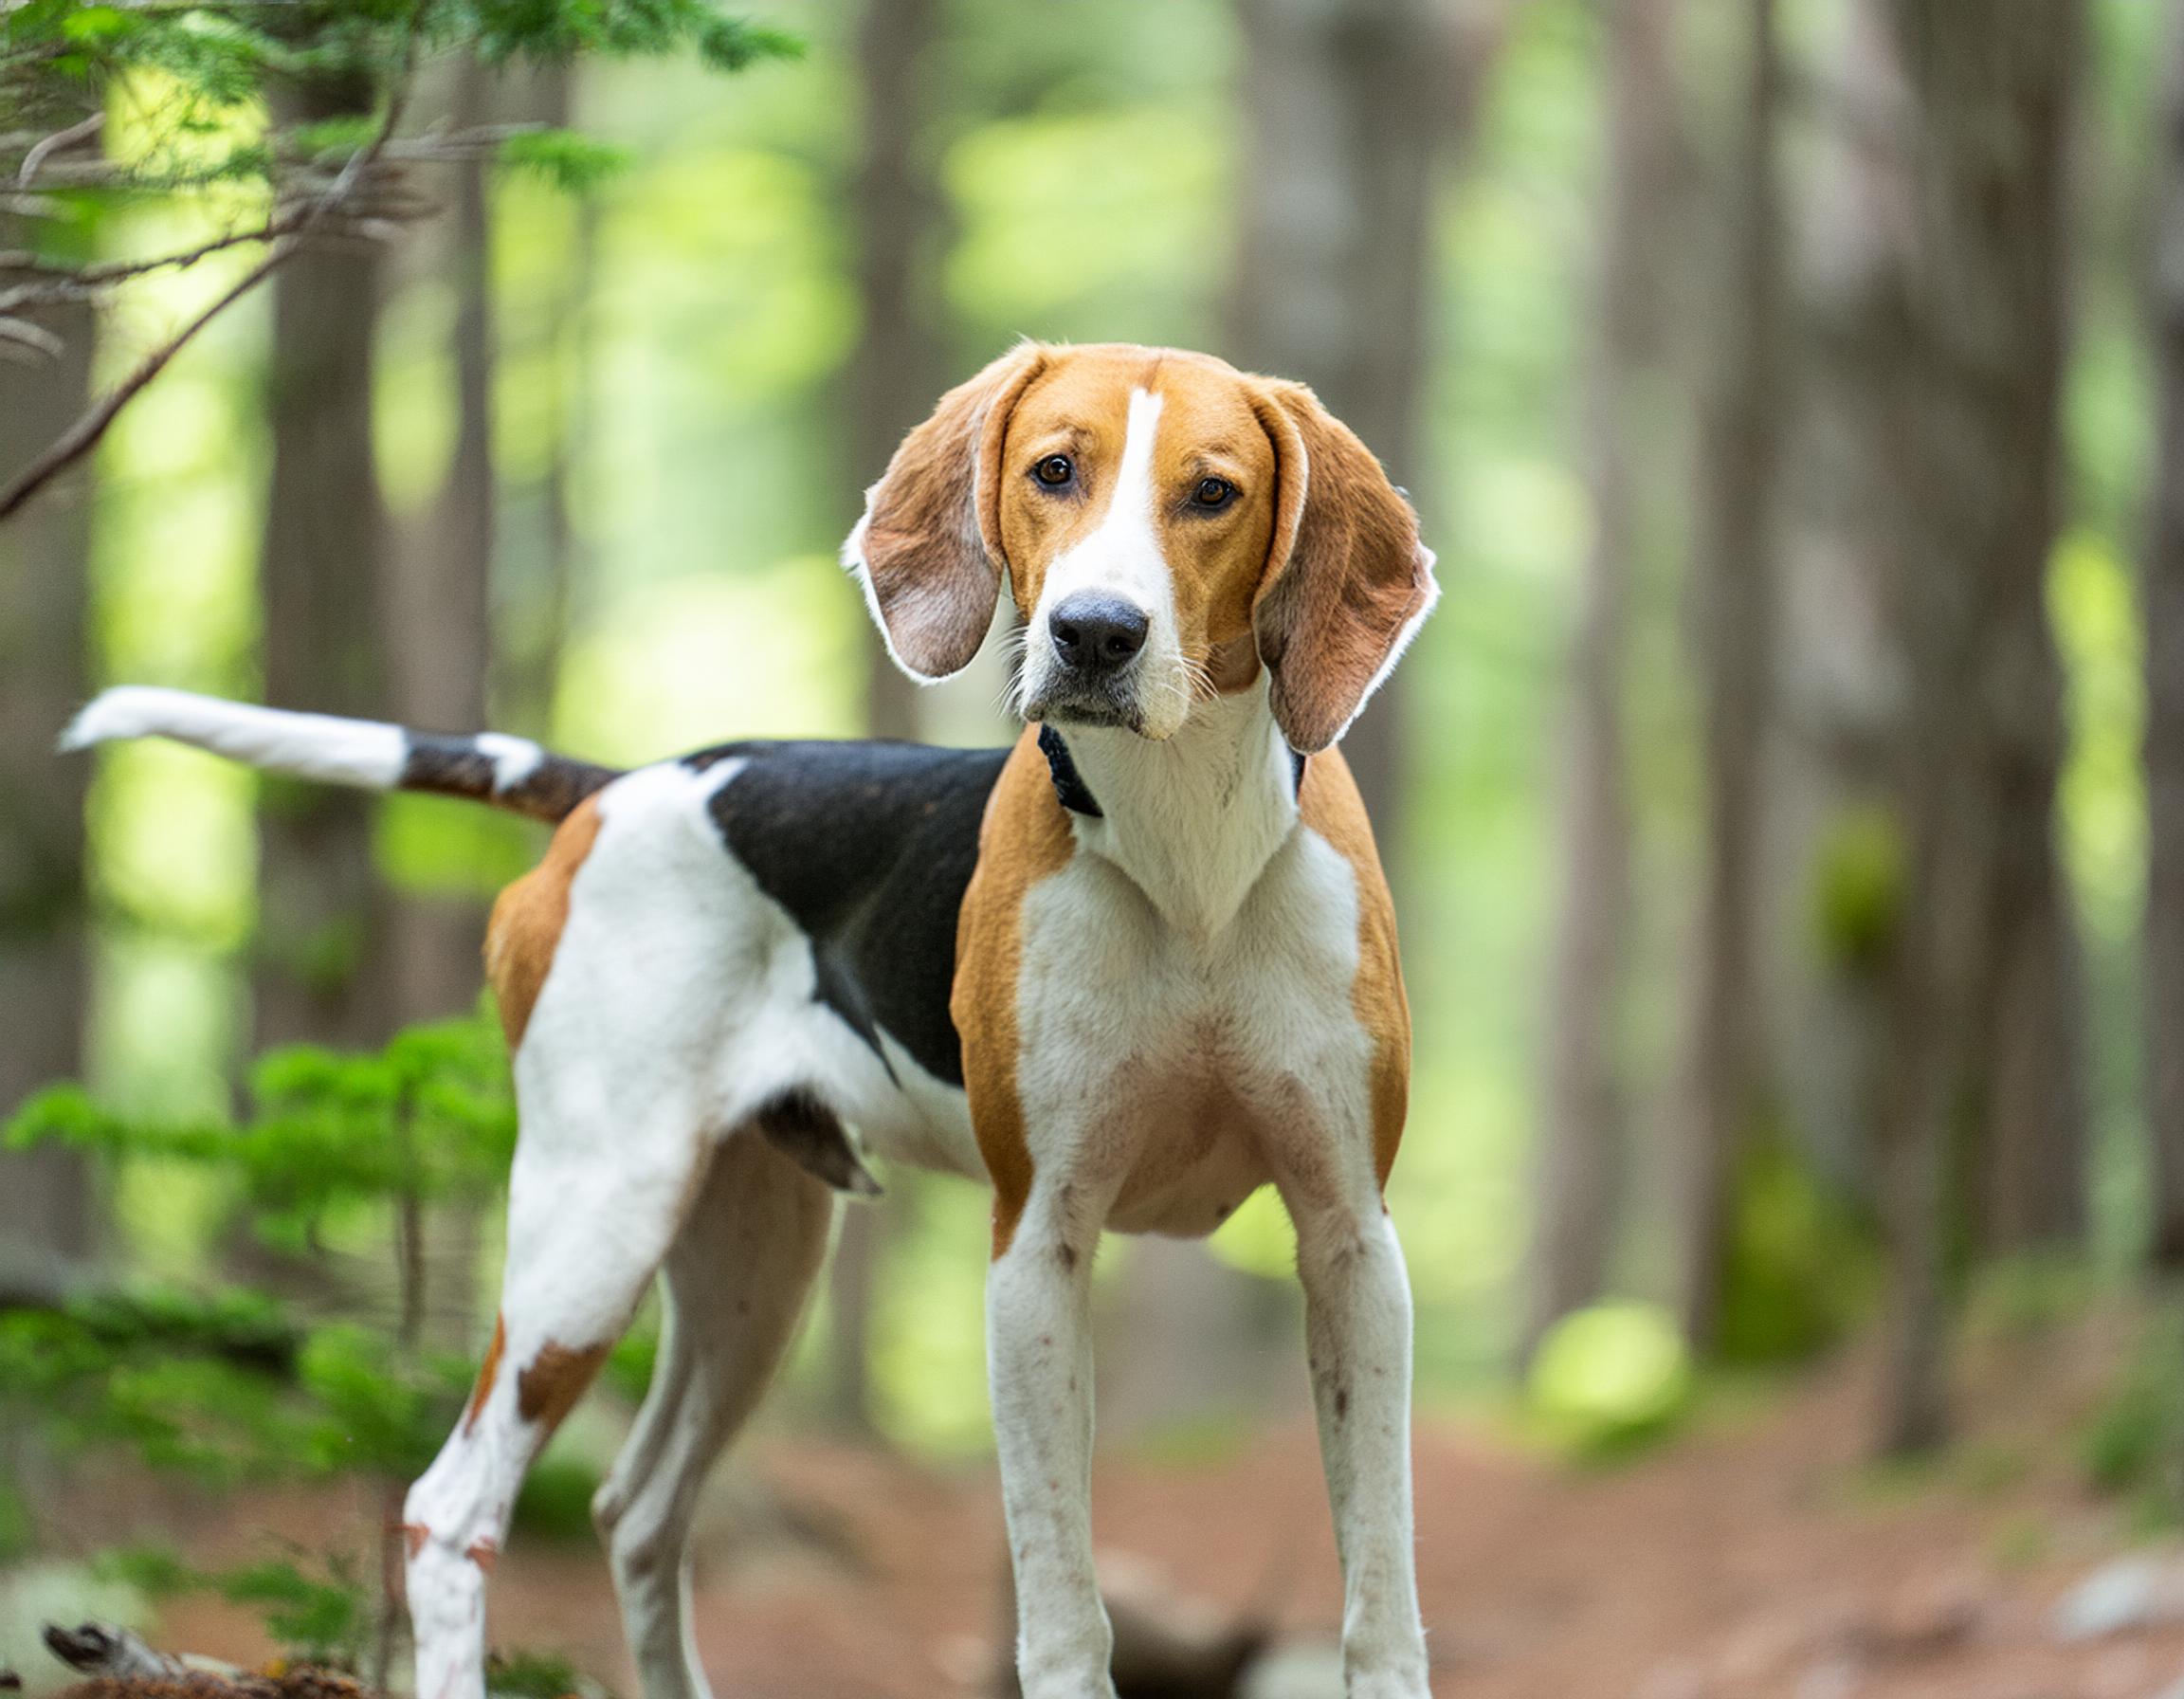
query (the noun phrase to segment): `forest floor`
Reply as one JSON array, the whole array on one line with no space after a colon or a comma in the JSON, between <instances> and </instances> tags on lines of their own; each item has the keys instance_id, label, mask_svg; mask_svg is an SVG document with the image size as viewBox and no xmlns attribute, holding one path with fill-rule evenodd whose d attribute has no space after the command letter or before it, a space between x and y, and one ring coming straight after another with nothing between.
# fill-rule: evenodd
<instances>
[{"instance_id":1,"label":"forest floor","mask_svg":"<svg viewBox=\"0 0 2184 1699\"><path fill-rule=\"evenodd\" d=\"M1987 1342L1965 1378L1969 1432L1943 1459L1917 1470L1877 1470L1860 1457L1869 1410L1868 1375L1852 1361L1783 1389L1711 1402L1707 1415L1676 1439L1616 1466L1574 1467L1523 1447L1490 1420L1422 1419L1417 1445L1420 1578L1439 1694L1492 1699L2172 1699L2184 1697L2184 1557L2175 1545L2134 1546L2126 1511L2085 1489L2075 1438L2119 1359L2116 1329L2078 1327ZM701 1524L696 1586L697 1632L719 1699L952 1699L988 1692L1000 1617L1002 1544L991 1471L936 1471L882 1453L774 1434L718 1490ZM1217 1460L1180 1465L1114 1457L1101 1464L1095 1491L1104 1569L1111 1583L1217 1614L1269 1614L1292 1649L1327 1645L1339 1619L1339 1599L1316 1447L1307 1424L1283 1422ZM621 1694L634 1693L603 1559L589 1544L517 1542L494 1575L495 1641L561 1651ZM248 1657L256 1652L234 1614L211 1605L171 1610L158 1636L167 1646ZM2071 1638L2058 1619L2071 1599L2110 1610L2108 1631ZM257 1533L308 1516L307 1505L267 1499L254 1509ZM1305 1667L1283 1695L1321 1693Z\"/></svg>"}]
</instances>

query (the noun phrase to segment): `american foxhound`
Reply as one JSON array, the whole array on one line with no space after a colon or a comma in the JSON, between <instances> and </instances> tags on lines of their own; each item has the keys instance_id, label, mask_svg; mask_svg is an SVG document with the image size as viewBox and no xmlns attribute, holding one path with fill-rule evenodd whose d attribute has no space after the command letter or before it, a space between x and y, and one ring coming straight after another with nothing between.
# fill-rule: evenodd
<instances>
[{"instance_id":1,"label":"american foxhound","mask_svg":"<svg viewBox=\"0 0 2184 1699\"><path fill-rule=\"evenodd\" d=\"M686 1628L684 1544L701 1479L779 1363L826 1253L837 1193L875 1190L859 1152L983 1178L993 1189L989 1364L1028 1699L1090 1699L1114 1693L1089 1528L1091 1264L1101 1230L1204 1235L1270 1179L1296 1224L1312 1379L1345 1581L1344 1662L1353 1699L1420 1699L1429 1684L1413 1575L1409 1446L1410 1299L1382 1194L1405 1120L1410 1037L1391 902L1357 794L1336 744L1436 597L1413 513L1371 454L1303 389L1173 350L1025 345L949 393L892 458L845 551L898 664L921 682L959 672L979 649L1005 583L1024 630L1013 703L1031 728L1006 752L851 742L737 743L620 774L501 736L446 738L139 687L108 691L71 728L73 745L155 733L315 780L465 795L559 823L542 863L497 901L486 949L521 1106L500 1317L465 1414L407 1501L408 1581L422 1699L481 1699L485 1586L525 1468L585 1389L657 1270L670 1316L650 1394L596 1505L646 1699L704 1699L708 1690Z\"/></svg>"}]
</instances>

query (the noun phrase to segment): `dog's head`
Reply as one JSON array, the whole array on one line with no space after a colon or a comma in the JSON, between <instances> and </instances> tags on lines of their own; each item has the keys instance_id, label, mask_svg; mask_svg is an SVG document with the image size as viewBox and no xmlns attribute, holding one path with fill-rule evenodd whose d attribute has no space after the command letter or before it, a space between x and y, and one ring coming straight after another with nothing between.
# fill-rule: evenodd
<instances>
[{"instance_id":1,"label":"dog's head","mask_svg":"<svg viewBox=\"0 0 2184 1699\"><path fill-rule=\"evenodd\" d=\"M1337 740L1391 667L1438 594L1413 512L1371 453L1301 386L1248 375L1209 356L1126 345L1063 347L1024 344L949 393L897 451L846 548L898 665L923 683L956 674L972 661L991 623L1004 572L1026 630L1016 703L1028 720L1126 727L1153 740L1174 736L1198 700L1249 685L1267 668L1274 714L1292 746L1310 754Z\"/></svg>"}]
</instances>

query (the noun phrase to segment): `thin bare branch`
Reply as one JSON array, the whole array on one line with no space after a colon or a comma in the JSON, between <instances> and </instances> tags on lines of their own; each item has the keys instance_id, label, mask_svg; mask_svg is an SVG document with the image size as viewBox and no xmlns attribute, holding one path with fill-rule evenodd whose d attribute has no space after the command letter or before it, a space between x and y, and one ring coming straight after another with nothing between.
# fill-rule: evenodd
<instances>
[{"instance_id":1,"label":"thin bare branch","mask_svg":"<svg viewBox=\"0 0 2184 1699\"><path fill-rule=\"evenodd\" d=\"M105 113L101 110L93 113L78 122L44 137L27 150L17 174L18 186L27 188L33 183L45 162L50 155L96 137L104 126Z\"/></svg>"},{"instance_id":2,"label":"thin bare branch","mask_svg":"<svg viewBox=\"0 0 2184 1699\"><path fill-rule=\"evenodd\" d=\"M64 344L57 335L27 320L9 317L0 317L0 340L25 346L49 358L58 358L64 351Z\"/></svg>"},{"instance_id":3,"label":"thin bare branch","mask_svg":"<svg viewBox=\"0 0 2184 1699\"><path fill-rule=\"evenodd\" d=\"M127 402L143 390L208 323L267 278L300 249L324 218L337 214L344 202L369 180L391 142L411 98L423 33L424 7L420 0L410 16L400 69L391 84L385 113L370 142L350 158L330 187L297 210L295 228L276 242L265 255L225 292L144 359L131 375L98 402L44 454L0 492L0 522L12 516L46 484L91 452Z\"/></svg>"},{"instance_id":4,"label":"thin bare branch","mask_svg":"<svg viewBox=\"0 0 2184 1699\"><path fill-rule=\"evenodd\" d=\"M142 391L209 321L260 283L298 250L300 240L292 237L282 241L234 284L140 363L134 372L100 401L0 494L0 521L9 518L43 487L95 448L123 406Z\"/></svg>"}]
</instances>

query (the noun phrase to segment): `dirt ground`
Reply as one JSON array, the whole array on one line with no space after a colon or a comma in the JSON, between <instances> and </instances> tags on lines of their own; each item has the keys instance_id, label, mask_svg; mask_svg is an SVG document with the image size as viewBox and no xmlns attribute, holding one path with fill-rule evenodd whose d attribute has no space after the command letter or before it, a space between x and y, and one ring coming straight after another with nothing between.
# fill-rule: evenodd
<instances>
[{"instance_id":1,"label":"dirt ground","mask_svg":"<svg viewBox=\"0 0 2184 1699\"><path fill-rule=\"evenodd\" d=\"M1854 1364L1715 1414L1675 1443L1615 1469L1574 1469L1531 1452L1483 1421L1426 1420L1417 1438L1419 1562L1439 1694L1485 1699L2161 1699L2184 1694L2184 1602L2098 1638L2066 1641L2054 1629L2057 1601L2130 1549L2123 1512L2085 1491L2067 1440L2113 1356L2100 1340L2031 1338L1988 1352L1968 1404L1987 1413L1946 1460L1918 1472L1878 1471L1859 1460L1866 1379ZM701 1525L695 1592L699 1638L719 1699L949 1699L983 1691L996 1649L1002 1544L991 1472L937 1473L873 1452L775 1434L722 1485ZM1307 1427L1284 1425L1217 1464L1178 1467L1116 1457L1101 1468L1095 1492L1104 1567L1115 1581L1229 1612L1267 1611L1287 1641L1327 1641L1339 1620L1339 1597L1315 1444ZM493 1635L499 1642L561 1650L620 1694L634 1694L602 1558L590 1544L516 1544L494 1576ZM256 1651L236 1618L209 1606L173 1613L160 1636L168 1645L242 1656ZM302 1513L291 1504L264 1513L276 1525Z\"/></svg>"}]
</instances>

